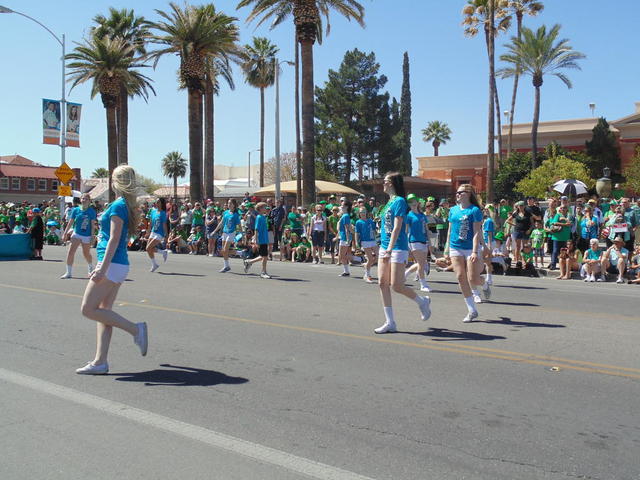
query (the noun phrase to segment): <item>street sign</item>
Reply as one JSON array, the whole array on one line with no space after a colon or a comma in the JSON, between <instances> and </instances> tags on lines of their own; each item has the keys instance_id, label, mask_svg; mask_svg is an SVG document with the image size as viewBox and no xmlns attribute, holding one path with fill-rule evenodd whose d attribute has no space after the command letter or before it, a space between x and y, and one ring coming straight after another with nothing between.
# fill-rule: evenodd
<instances>
[{"instance_id":1,"label":"street sign","mask_svg":"<svg viewBox=\"0 0 640 480\"><path fill-rule=\"evenodd\" d=\"M64 163L54 171L54 173L61 183L68 183L75 175L72 169L65 163Z\"/></svg>"},{"instance_id":2,"label":"street sign","mask_svg":"<svg viewBox=\"0 0 640 480\"><path fill-rule=\"evenodd\" d=\"M64 185L60 185L59 187L58 185L58 196L72 196L72 193L71 186Z\"/></svg>"}]
</instances>

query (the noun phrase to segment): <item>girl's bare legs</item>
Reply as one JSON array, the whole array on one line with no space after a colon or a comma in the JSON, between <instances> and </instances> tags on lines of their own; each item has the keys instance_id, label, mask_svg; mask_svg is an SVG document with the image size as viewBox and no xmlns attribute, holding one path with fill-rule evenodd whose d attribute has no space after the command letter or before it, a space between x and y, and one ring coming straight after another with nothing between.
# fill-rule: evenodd
<instances>
[{"instance_id":1,"label":"girl's bare legs","mask_svg":"<svg viewBox=\"0 0 640 480\"><path fill-rule=\"evenodd\" d=\"M92 257L89 243L81 243L83 254L84 257L90 267L94 266L93 265Z\"/></svg>"},{"instance_id":2,"label":"girl's bare legs","mask_svg":"<svg viewBox=\"0 0 640 480\"><path fill-rule=\"evenodd\" d=\"M97 331L96 354L92 363L95 365L104 364L107 360L108 352L112 336L113 328L112 326L106 325L100 322L96 322ZM112 310L113 305L120 287L120 284L115 284L114 287L104 300L100 303L100 308L108 310Z\"/></svg>"},{"instance_id":3,"label":"girl's bare legs","mask_svg":"<svg viewBox=\"0 0 640 480\"><path fill-rule=\"evenodd\" d=\"M421 290L425 291L429 291L428 285L426 281L425 269L425 265L427 260L427 251L416 250L411 253L416 261L417 268L417 272L419 280Z\"/></svg>"},{"instance_id":4,"label":"girl's bare legs","mask_svg":"<svg viewBox=\"0 0 640 480\"><path fill-rule=\"evenodd\" d=\"M72 267L73 265L75 254L78 247L81 243L80 239L75 238L71 240L70 246L67 255L66 263L67 267ZM83 248L83 252L84 254L84 250ZM86 254L85 257L86 259Z\"/></svg>"},{"instance_id":5,"label":"girl's bare legs","mask_svg":"<svg viewBox=\"0 0 640 480\"><path fill-rule=\"evenodd\" d=\"M472 282L476 280L474 273L478 267L470 260L467 262L464 257L460 256L451 257L453 269L456 274L460 289L463 295L468 311L468 315L464 318L463 322L469 322L478 316L472 292L472 285L470 285L470 278ZM483 265L482 260L479 258L475 261L482 267ZM478 271L477 277L480 276Z\"/></svg>"}]
</instances>

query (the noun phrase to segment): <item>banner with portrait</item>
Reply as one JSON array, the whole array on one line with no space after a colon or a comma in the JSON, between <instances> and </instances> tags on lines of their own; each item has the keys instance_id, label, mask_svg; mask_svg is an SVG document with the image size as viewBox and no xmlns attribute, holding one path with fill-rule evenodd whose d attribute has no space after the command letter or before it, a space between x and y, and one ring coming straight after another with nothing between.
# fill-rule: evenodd
<instances>
[{"instance_id":1,"label":"banner with portrait","mask_svg":"<svg viewBox=\"0 0 640 480\"><path fill-rule=\"evenodd\" d=\"M43 136L43 143L47 144L58 145L60 144L60 140L61 108L60 101L57 100L43 99L42 104Z\"/></svg>"},{"instance_id":2,"label":"banner with portrait","mask_svg":"<svg viewBox=\"0 0 640 480\"><path fill-rule=\"evenodd\" d=\"M79 140L79 130L82 104L67 102L66 107L67 116L66 123L66 146L71 147L80 147Z\"/></svg>"}]
</instances>

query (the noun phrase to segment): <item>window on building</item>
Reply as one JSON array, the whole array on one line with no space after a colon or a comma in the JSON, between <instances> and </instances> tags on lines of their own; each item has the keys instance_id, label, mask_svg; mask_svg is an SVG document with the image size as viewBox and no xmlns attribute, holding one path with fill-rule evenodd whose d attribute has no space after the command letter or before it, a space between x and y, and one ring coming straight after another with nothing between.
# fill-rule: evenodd
<instances>
[{"instance_id":1,"label":"window on building","mask_svg":"<svg viewBox=\"0 0 640 480\"><path fill-rule=\"evenodd\" d=\"M20 190L21 188L21 179L18 177L12 177L11 180L11 189L14 190Z\"/></svg>"},{"instance_id":2,"label":"window on building","mask_svg":"<svg viewBox=\"0 0 640 480\"><path fill-rule=\"evenodd\" d=\"M73 190L75 189L75 185L73 181L69 182L69 185L72 190Z\"/></svg>"},{"instance_id":3,"label":"window on building","mask_svg":"<svg viewBox=\"0 0 640 480\"><path fill-rule=\"evenodd\" d=\"M31 191L35 191L36 187L36 183L35 179L31 178L29 179L27 179L27 190Z\"/></svg>"},{"instance_id":4,"label":"window on building","mask_svg":"<svg viewBox=\"0 0 640 480\"><path fill-rule=\"evenodd\" d=\"M39 179L38 182L38 189L41 191L46 191L47 189L47 180L45 179Z\"/></svg>"},{"instance_id":5,"label":"window on building","mask_svg":"<svg viewBox=\"0 0 640 480\"><path fill-rule=\"evenodd\" d=\"M7 177L0 177L0 190L8 190L9 188L9 178Z\"/></svg>"},{"instance_id":6,"label":"window on building","mask_svg":"<svg viewBox=\"0 0 640 480\"><path fill-rule=\"evenodd\" d=\"M52 180L51 186L51 190L56 191L57 191L59 185L58 184L58 180Z\"/></svg>"}]
</instances>

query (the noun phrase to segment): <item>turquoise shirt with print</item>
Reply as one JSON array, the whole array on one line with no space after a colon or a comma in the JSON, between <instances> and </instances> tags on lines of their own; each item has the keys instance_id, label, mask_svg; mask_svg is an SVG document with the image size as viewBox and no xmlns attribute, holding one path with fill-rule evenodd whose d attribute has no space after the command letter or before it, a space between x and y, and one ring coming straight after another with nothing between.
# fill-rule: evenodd
<instances>
[{"instance_id":1,"label":"turquoise shirt with print","mask_svg":"<svg viewBox=\"0 0 640 480\"><path fill-rule=\"evenodd\" d=\"M339 221L338 225L340 240L344 242L350 241L349 236L350 231L349 227L351 224L351 219L349 213L343 213Z\"/></svg>"},{"instance_id":2,"label":"turquoise shirt with print","mask_svg":"<svg viewBox=\"0 0 640 480\"><path fill-rule=\"evenodd\" d=\"M454 248L460 250L473 250L474 223L482 222L483 216L481 210L476 205L471 205L464 210L458 205L452 207L449 213L450 233L450 248Z\"/></svg>"},{"instance_id":3,"label":"turquoise shirt with print","mask_svg":"<svg viewBox=\"0 0 640 480\"><path fill-rule=\"evenodd\" d=\"M406 226L407 214L408 208L407 203L404 197L396 196L388 203L381 224L381 248L386 251L388 248L396 217L401 217L403 224L392 250L408 251L408 236Z\"/></svg>"},{"instance_id":4,"label":"turquoise shirt with print","mask_svg":"<svg viewBox=\"0 0 640 480\"><path fill-rule=\"evenodd\" d=\"M427 222L427 218L423 213L419 212L410 211L407 215L407 224L409 228L409 243L427 243L426 228Z\"/></svg>"},{"instance_id":5,"label":"turquoise shirt with print","mask_svg":"<svg viewBox=\"0 0 640 480\"><path fill-rule=\"evenodd\" d=\"M87 237L92 235L92 222L97 219L97 214L94 208L90 207L84 210L80 207L75 207L71 214L71 221L73 221L74 231L76 234Z\"/></svg>"},{"instance_id":6,"label":"turquoise shirt with print","mask_svg":"<svg viewBox=\"0 0 640 480\"><path fill-rule=\"evenodd\" d=\"M258 237L258 245L264 245L269 244L268 230L267 221L265 215L258 214L256 218L255 227Z\"/></svg>"},{"instance_id":7,"label":"turquoise shirt with print","mask_svg":"<svg viewBox=\"0 0 640 480\"><path fill-rule=\"evenodd\" d=\"M375 240L375 225L373 220L369 219L365 220L359 219L356 223L355 227L357 234L358 232L360 242L369 242Z\"/></svg>"},{"instance_id":8,"label":"turquoise shirt with print","mask_svg":"<svg viewBox=\"0 0 640 480\"><path fill-rule=\"evenodd\" d=\"M155 208L153 208L150 213L150 218L152 227L151 232L155 234L159 235L163 237L166 235L165 228L166 223L167 219L166 211L159 210Z\"/></svg>"},{"instance_id":9,"label":"turquoise shirt with print","mask_svg":"<svg viewBox=\"0 0 640 480\"><path fill-rule=\"evenodd\" d=\"M128 225L129 215L127 205L125 199L121 197L109 205L109 206L102 214L100 220L100 229L99 240L97 246L97 257L99 262L103 261L106 248L111 235L111 217L118 217L122 220L123 224L121 233L116 250L110 263L116 264L129 265L127 249L128 235Z\"/></svg>"},{"instance_id":10,"label":"turquoise shirt with print","mask_svg":"<svg viewBox=\"0 0 640 480\"><path fill-rule=\"evenodd\" d=\"M483 226L483 237L486 245L490 244L489 243L489 233L491 233L492 238L493 238L495 230L495 224L492 218L491 217L487 217L484 221Z\"/></svg>"},{"instance_id":11,"label":"turquoise shirt with print","mask_svg":"<svg viewBox=\"0 0 640 480\"><path fill-rule=\"evenodd\" d=\"M236 231L236 227L241 223L240 215L237 211L231 212L230 210L226 210L223 215L222 221L223 223L223 233L233 233Z\"/></svg>"}]
</instances>

